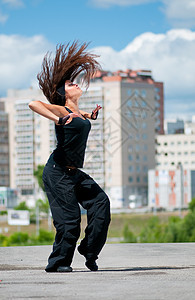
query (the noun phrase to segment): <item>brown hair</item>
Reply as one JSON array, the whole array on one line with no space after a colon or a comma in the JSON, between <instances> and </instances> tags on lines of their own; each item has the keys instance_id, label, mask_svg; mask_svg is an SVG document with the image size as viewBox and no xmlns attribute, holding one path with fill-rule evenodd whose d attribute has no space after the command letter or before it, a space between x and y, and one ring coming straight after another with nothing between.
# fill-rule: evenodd
<instances>
[{"instance_id":1,"label":"brown hair","mask_svg":"<svg viewBox=\"0 0 195 300\"><path fill-rule=\"evenodd\" d=\"M78 41L74 41L71 45L67 44L60 44L56 46L56 53L54 59L51 58L51 53L48 52L43 59L41 72L36 76L39 82L39 86L50 103L65 106L65 96L60 95L57 90L60 87L64 84L67 79L72 81L82 72L84 72L82 79L82 81L87 83L87 88L89 85L90 79L100 67L99 63L96 61L97 55L85 51L88 45L87 43L83 43L80 45Z\"/></svg>"}]
</instances>

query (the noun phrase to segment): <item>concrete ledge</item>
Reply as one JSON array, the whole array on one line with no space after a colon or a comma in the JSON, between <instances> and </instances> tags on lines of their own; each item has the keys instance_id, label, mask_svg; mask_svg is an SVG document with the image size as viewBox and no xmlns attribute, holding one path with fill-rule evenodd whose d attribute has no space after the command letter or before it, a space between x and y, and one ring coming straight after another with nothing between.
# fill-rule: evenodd
<instances>
[{"instance_id":1,"label":"concrete ledge","mask_svg":"<svg viewBox=\"0 0 195 300\"><path fill-rule=\"evenodd\" d=\"M106 244L100 255L98 260L99 272L90 272L84 265L85 259L75 251L74 261L72 265L74 272L66 274L50 273L46 273L44 269L47 263L47 259L51 251L52 246L14 247L10 247L0 248L0 299L32 299L36 298L43 299L76 299L143 299L155 300L166 299L193 299L195 291L195 243L181 243L177 244Z\"/></svg>"}]
</instances>

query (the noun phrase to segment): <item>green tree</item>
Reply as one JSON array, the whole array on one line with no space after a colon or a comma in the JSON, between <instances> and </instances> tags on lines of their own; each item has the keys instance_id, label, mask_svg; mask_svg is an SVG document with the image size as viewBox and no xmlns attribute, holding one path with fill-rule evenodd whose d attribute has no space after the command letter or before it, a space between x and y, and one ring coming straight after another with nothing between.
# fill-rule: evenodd
<instances>
[{"instance_id":1,"label":"green tree","mask_svg":"<svg viewBox=\"0 0 195 300\"><path fill-rule=\"evenodd\" d=\"M38 182L39 187L45 192L45 190L43 182L42 177L44 166L45 165L38 165L36 170L34 170L34 175L36 178Z\"/></svg>"},{"instance_id":2,"label":"green tree","mask_svg":"<svg viewBox=\"0 0 195 300\"><path fill-rule=\"evenodd\" d=\"M25 201L24 201L20 203L13 209L18 210L29 210L29 208L26 203Z\"/></svg>"},{"instance_id":3,"label":"green tree","mask_svg":"<svg viewBox=\"0 0 195 300\"><path fill-rule=\"evenodd\" d=\"M195 198L193 198L189 204L189 210L191 211L195 211Z\"/></svg>"},{"instance_id":4,"label":"green tree","mask_svg":"<svg viewBox=\"0 0 195 300\"><path fill-rule=\"evenodd\" d=\"M46 200L38 199L36 202L36 207L38 204L39 208L40 213L41 212L48 213L49 208L49 204L48 200Z\"/></svg>"}]
</instances>

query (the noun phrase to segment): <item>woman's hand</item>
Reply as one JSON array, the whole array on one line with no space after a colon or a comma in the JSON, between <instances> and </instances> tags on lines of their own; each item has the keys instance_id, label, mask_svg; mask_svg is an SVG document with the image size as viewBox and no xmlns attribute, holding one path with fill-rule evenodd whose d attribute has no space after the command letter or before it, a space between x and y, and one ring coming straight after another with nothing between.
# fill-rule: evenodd
<instances>
[{"instance_id":1,"label":"woman's hand","mask_svg":"<svg viewBox=\"0 0 195 300\"><path fill-rule=\"evenodd\" d=\"M75 113L71 113L67 115L66 114L63 118L59 118L56 122L55 120L55 124L58 125L66 125L71 122L74 117L79 117L79 115ZM61 122L63 122L59 124L59 119L61 119Z\"/></svg>"},{"instance_id":2,"label":"woman's hand","mask_svg":"<svg viewBox=\"0 0 195 300\"><path fill-rule=\"evenodd\" d=\"M101 106L97 104L97 107L93 110L91 115L91 119L96 120L98 115L99 110L102 108Z\"/></svg>"},{"instance_id":3,"label":"woman's hand","mask_svg":"<svg viewBox=\"0 0 195 300\"><path fill-rule=\"evenodd\" d=\"M66 125L72 121L74 119L72 118L80 117L78 114L74 113L70 113L69 115L70 117L65 124Z\"/></svg>"}]
</instances>

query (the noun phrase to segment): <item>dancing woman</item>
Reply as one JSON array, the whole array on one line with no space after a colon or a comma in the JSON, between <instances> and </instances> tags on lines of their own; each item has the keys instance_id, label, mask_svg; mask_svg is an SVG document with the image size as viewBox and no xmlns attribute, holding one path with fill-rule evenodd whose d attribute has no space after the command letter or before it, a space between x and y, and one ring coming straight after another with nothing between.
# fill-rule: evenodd
<instances>
[{"instance_id":1,"label":"dancing woman","mask_svg":"<svg viewBox=\"0 0 195 300\"><path fill-rule=\"evenodd\" d=\"M87 174L80 169L83 167L86 144L91 125L90 119L95 120L101 107L99 105L90 113L79 110L79 100L83 92L78 85L72 82L82 71L84 81L89 85L90 79L100 66L96 60L97 56L86 51L87 46L86 42L80 45L75 41L71 45L57 45L55 56L52 60L51 54L47 53L43 60L41 72L37 76L40 87L50 104L39 101L31 101L29 104L30 109L43 116L55 122L55 130L57 141L57 145L55 149L51 154L44 168L42 179L49 202L56 232L55 240L53 246L53 250L48 259L48 264L45 270L47 272L72 272L71 265L77 241L80 235L80 223L81 219L79 203L87 212L87 226L85 230L85 236L78 247L78 252L86 258L85 266L92 271L97 271L98 267L96 261L100 252L106 241L107 233L110 220L110 203L107 195L95 181Z\"/></svg>"}]
</instances>

